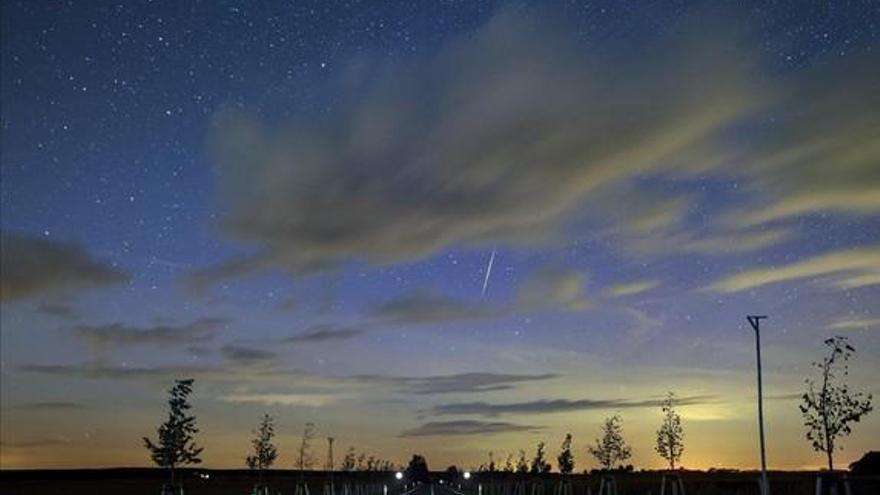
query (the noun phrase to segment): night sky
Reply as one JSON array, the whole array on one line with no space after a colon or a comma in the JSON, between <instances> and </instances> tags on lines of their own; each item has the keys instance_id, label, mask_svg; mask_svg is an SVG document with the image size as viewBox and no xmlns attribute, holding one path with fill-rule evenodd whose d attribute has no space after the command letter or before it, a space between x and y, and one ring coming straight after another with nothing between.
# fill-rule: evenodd
<instances>
[{"instance_id":1,"label":"night sky","mask_svg":"<svg viewBox=\"0 0 880 495\"><path fill-rule=\"evenodd\" d=\"M620 413L637 468L665 465L653 451L661 398L671 389L682 399L687 468L757 466L753 339L746 314L768 314L763 330L768 458L771 468L806 468L824 462L804 438L797 397L828 335L846 335L858 350L849 375L855 387L876 393L880 364L880 10L878 2L745 2L737 8L686 2L213 2L3 1L2 6L2 445L2 468L149 465L140 441L163 419L165 391L174 378L192 377L206 466L242 468L250 433L265 411L278 418L281 467L292 467L297 437L308 420L337 442L399 463L421 451L433 468L480 465L490 450L500 460L545 439L553 456L566 431L573 433L578 471L595 465L586 452L604 417ZM880 439L880 414L873 413L843 443L839 466L859 457Z\"/></svg>"}]
</instances>

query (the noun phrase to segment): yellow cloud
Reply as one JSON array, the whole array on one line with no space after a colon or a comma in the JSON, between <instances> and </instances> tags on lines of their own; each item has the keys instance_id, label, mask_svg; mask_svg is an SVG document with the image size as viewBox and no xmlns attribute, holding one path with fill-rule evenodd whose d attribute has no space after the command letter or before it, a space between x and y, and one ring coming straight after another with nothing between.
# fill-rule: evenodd
<instances>
[{"instance_id":1,"label":"yellow cloud","mask_svg":"<svg viewBox=\"0 0 880 495\"><path fill-rule=\"evenodd\" d=\"M880 246L872 246L831 252L779 267L772 267L746 271L721 279L710 286L706 289L721 292L735 292L759 287L775 283L827 275L838 275L853 276L857 278L876 274L880 269ZM843 281L852 279L845 277Z\"/></svg>"},{"instance_id":2,"label":"yellow cloud","mask_svg":"<svg viewBox=\"0 0 880 495\"><path fill-rule=\"evenodd\" d=\"M633 295L650 290L656 287L661 283L657 280L640 280L631 282L617 284L613 285L606 289L606 293L614 297Z\"/></svg>"},{"instance_id":3,"label":"yellow cloud","mask_svg":"<svg viewBox=\"0 0 880 495\"><path fill-rule=\"evenodd\" d=\"M872 327L876 327L880 328L880 318L866 318L855 316L840 318L826 327L829 329L841 330L858 329L867 329Z\"/></svg>"}]
</instances>

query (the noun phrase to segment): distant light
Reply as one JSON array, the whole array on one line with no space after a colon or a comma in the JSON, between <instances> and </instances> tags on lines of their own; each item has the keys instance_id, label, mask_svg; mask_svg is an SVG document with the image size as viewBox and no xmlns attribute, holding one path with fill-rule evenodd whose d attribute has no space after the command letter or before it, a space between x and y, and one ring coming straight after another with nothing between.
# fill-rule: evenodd
<instances>
[{"instance_id":1,"label":"distant light","mask_svg":"<svg viewBox=\"0 0 880 495\"><path fill-rule=\"evenodd\" d=\"M210 477L211 476L207 473L203 473L199 476L203 479L209 479Z\"/></svg>"},{"instance_id":2,"label":"distant light","mask_svg":"<svg viewBox=\"0 0 880 495\"><path fill-rule=\"evenodd\" d=\"M440 479L442 480L439 480L439 484L442 484L440 485L444 484L444 480Z\"/></svg>"},{"instance_id":3,"label":"distant light","mask_svg":"<svg viewBox=\"0 0 880 495\"><path fill-rule=\"evenodd\" d=\"M471 473L469 471L465 471L463 475L464 479L468 480L469 479L471 478Z\"/></svg>"},{"instance_id":4,"label":"distant light","mask_svg":"<svg viewBox=\"0 0 880 495\"><path fill-rule=\"evenodd\" d=\"M395 473L395 478L398 480L402 480L403 476L403 473L398 471L398 472Z\"/></svg>"}]
</instances>

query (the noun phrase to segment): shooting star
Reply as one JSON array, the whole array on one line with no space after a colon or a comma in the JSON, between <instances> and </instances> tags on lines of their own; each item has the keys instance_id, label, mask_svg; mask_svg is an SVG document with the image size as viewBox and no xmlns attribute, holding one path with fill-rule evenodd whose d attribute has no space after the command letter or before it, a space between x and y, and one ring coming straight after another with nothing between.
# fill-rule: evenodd
<instances>
[{"instance_id":1,"label":"shooting star","mask_svg":"<svg viewBox=\"0 0 880 495\"><path fill-rule=\"evenodd\" d=\"M488 263L482 288L481 297L485 297L491 272L495 257L496 253L496 249L494 246Z\"/></svg>"}]
</instances>

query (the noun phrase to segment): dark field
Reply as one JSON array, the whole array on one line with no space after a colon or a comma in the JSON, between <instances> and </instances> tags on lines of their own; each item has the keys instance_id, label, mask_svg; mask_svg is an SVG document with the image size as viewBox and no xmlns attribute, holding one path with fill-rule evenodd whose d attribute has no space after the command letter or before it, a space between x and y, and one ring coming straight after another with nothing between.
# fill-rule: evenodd
<instances>
[{"instance_id":1,"label":"dark field","mask_svg":"<svg viewBox=\"0 0 880 495\"><path fill-rule=\"evenodd\" d=\"M152 469L101 469L97 470L38 470L0 471L0 492L4 495L93 495L97 494L158 495L166 476L163 471ZM556 495L561 479L558 475L534 476L520 476L497 473L493 475L475 473L470 481L457 480L452 484L457 490L448 490L450 483L442 473L434 473L432 485L424 485L412 491L411 495L478 495L482 484L482 495ZM245 470L185 470L181 473L186 495L244 495L249 493L255 481L254 474ZM757 472L683 472L681 475L687 495L758 495ZM393 473L374 472L370 473L334 473L336 495L344 495L343 488L348 484L351 495L382 495L386 486L388 495L401 495L404 491L404 484L394 479ZM770 472L771 495L814 495L816 472ZM620 495L659 495L661 472L639 472L615 475ZM300 473L288 470L267 471L266 480L273 492L293 495ZM880 495L880 476L850 476L851 495ZM571 476L572 488L570 495L594 495L598 493L600 476L580 474ZM305 475L311 495L324 495L327 473L311 472ZM207 474L210 478L202 479L199 474Z\"/></svg>"}]
</instances>

